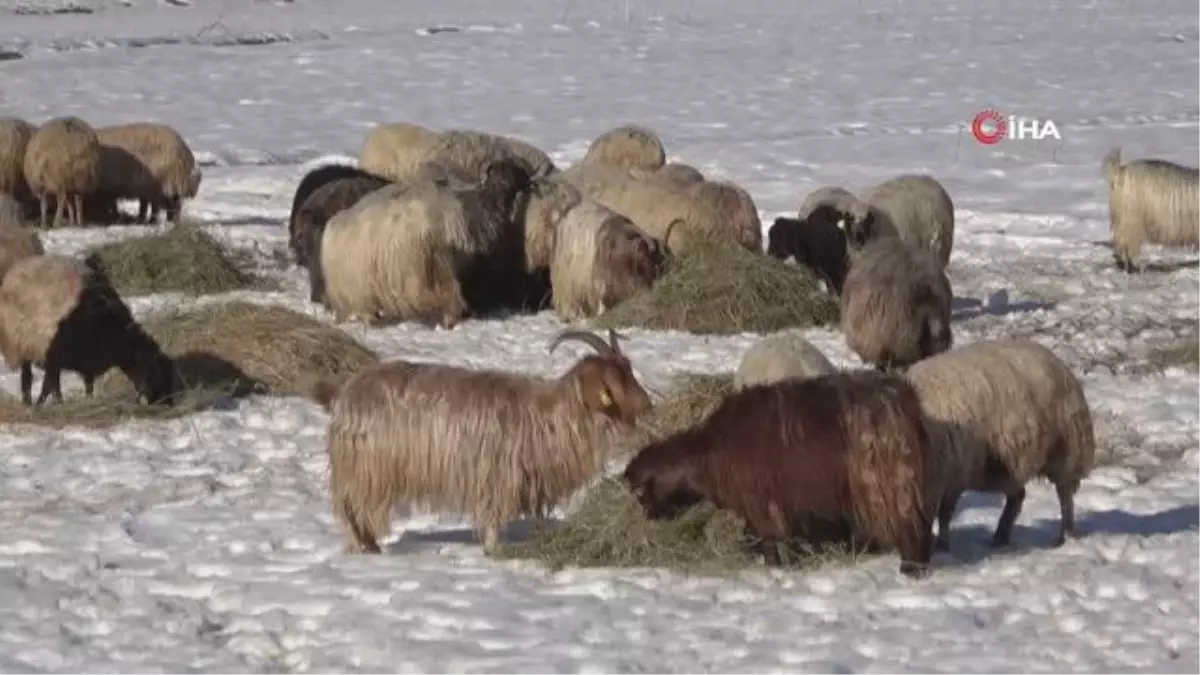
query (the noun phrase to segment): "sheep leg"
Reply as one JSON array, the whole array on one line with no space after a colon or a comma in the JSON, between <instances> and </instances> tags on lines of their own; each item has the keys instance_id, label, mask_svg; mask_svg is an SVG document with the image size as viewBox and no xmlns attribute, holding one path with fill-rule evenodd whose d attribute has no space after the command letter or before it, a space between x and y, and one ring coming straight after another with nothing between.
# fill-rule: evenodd
<instances>
[{"instance_id":1,"label":"sheep leg","mask_svg":"<svg viewBox=\"0 0 1200 675\"><path fill-rule=\"evenodd\" d=\"M991 544L994 547L1001 547L1009 545L1010 541L1011 531L1022 509L1026 494L1026 489L1022 486L1016 491L1009 493Z\"/></svg>"},{"instance_id":2,"label":"sheep leg","mask_svg":"<svg viewBox=\"0 0 1200 675\"><path fill-rule=\"evenodd\" d=\"M49 213L49 201L47 195L39 195L38 197L40 210L39 225L43 228L47 228Z\"/></svg>"},{"instance_id":3,"label":"sheep leg","mask_svg":"<svg viewBox=\"0 0 1200 675\"><path fill-rule=\"evenodd\" d=\"M90 398L94 396L94 388L95 376L92 374L83 374L82 377L85 390L85 395Z\"/></svg>"},{"instance_id":4,"label":"sheep leg","mask_svg":"<svg viewBox=\"0 0 1200 675\"><path fill-rule=\"evenodd\" d=\"M66 200L63 196L59 195L56 198L56 204L54 220L53 219L52 227L56 228L60 226L61 221L65 214Z\"/></svg>"},{"instance_id":5,"label":"sheep leg","mask_svg":"<svg viewBox=\"0 0 1200 675\"><path fill-rule=\"evenodd\" d=\"M75 225L78 227L83 227L84 222L83 196L79 194L72 195L72 208L74 215Z\"/></svg>"},{"instance_id":6,"label":"sheep leg","mask_svg":"<svg viewBox=\"0 0 1200 675\"><path fill-rule=\"evenodd\" d=\"M896 544L900 556L901 562L899 571L904 575L914 579L925 578L931 571L930 562L935 544L932 531L932 523L925 513L921 513L914 517L909 535Z\"/></svg>"},{"instance_id":7,"label":"sheep leg","mask_svg":"<svg viewBox=\"0 0 1200 675\"><path fill-rule=\"evenodd\" d=\"M952 493L944 496L939 504L938 515L938 532L934 548L935 551L942 552L948 552L950 548L949 543L949 538L950 524L955 512L960 493Z\"/></svg>"},{"instance_id":8,"label":"sheep leg","mask_svg":"<svg viewBox=\"0 0 1200 675\"><path fill-rule=\"evenodd\" d=\"M342 523L350 536L350 540L345 547L345 552L349 554L365 553L370 554L380 554L381 550L371 529L358 512L351 498L345 497L339 500L335 500L335 515Z\"/></svg>"},{"instance_id":9,"label":"sheep leg","mask_svg":"<svg viewBox=\"0 0 1200 675\"><path fill-rule=\"evenodd\" d=\"M143 223L147 222L148 210L150 209L150 205L149 201L143 198L139 198L138 203L138 208L137 223ZM153 218L152 213L149 217Z\"/></svg>"},{"instance_id":10,"label":"sheep leg","mask_svg":"<svg viewBox=\"0 0 1200 675\"><path fill-rule=\"evenodd\" d=\"M33 380L32 365L31 363L26 362L21 364L20 375L20 381L22 401L26 405L32 405L32 397L31 393Z\"/></svg>"},{"instance_id":11,"label":"sheep leg","mask_svg":"<svg viewBox=\"0 0 1200 675\"><path fill-rule=\"evenodd\" d=\"M486 553L493 553L498 549L500 542L500 526L493 524L488 524L483 529L483 548Z\"/></svg>"},{"instance_id":12,"label":"sheep leg","mask_svg":"<svg viewBox=\"0 0 1200 675\"><path fill-rule=\"evenodd\" d=\"M1074 495L1078 485L1059 484L1055 487L1060 504L1061 518L1060 535L1054 546L1061 546L1066 543L1067 539L1077 536L1075 520Z\"/></svg>"},{"instance_id":13,"label":"sheep leg","mask_svg":"<svg viewBox=\"0 0 1200 675\"><path fill-rule=\"evenodd\" d=\"M56 365L47 363L44 370L44 376L40 393L36 404L42 405L52 392L57 402L62 404L63 400L61 392L60 383L61 369Z\"/></svg>"}]
</instances>

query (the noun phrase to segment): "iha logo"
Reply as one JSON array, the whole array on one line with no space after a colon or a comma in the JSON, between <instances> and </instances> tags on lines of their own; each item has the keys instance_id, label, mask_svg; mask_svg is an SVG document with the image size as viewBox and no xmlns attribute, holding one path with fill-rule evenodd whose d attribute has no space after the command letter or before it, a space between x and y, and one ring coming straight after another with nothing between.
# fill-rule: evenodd
<instances>
[{"instance_id":1,"label":"iha logo","mask_svg":"<svg viewBox=\"0 0 1200 675\"><path fill-rule=\"evenodd\" d=\"M1042 140L1048 136L1058 140L1062 139L1053 120L1041 120L1034 118L1015 116L1006 116L995 110L990 109L982 111L975 116L971 125L972 134L981 144L994 145L1005 139L1026 140Z\"/></svg>"}]
</instances>

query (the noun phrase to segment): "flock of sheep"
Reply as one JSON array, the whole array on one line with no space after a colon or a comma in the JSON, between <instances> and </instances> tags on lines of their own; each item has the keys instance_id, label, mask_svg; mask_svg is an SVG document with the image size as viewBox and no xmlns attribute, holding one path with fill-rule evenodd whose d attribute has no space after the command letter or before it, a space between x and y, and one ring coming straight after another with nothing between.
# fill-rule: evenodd
<instances>
[{"instance_id":1,"label":"flock of sheep","mask_svg":"<svg viewBox=\"0 0 1200 675\"><path fill-rule=\"evenodd\" d=\"M700 423L640 448L622 475L649 518L670 518L704 499L740 514L768 563L779 562L775 544L796 536L812 542L841 541L900 553L903 574L924 575L933 551L944 549L958 497L965 490L999 492L1008 497L992 541L1006 544L1032 478L1045 477L1055 486L1061 506L1061 543L1074 532L1074 494L1096 461L1092 415L1077 377L1050 350L1026 340L994 340L952 349L950 282L946 275L954 240L954 203L931 176L901 175L857 196L839 187L821 187L804 200L795 217L776 218L763 245L758 213L747 191L729 182L708 180L694 167L668 162L656 134L640 126L621 126L597 138L580 164L560 171L544 152L522 141L486 133L385 123L366 137L358 167L326 165L307 173L296 189L288 224L290 249L309 274L311 299L326 305L341 322L354 317L373 325L406 320L451 327L466 316L552 307L566 321L598 316L656 281L691 242L712 237L809 268L841 302L841 327L849 347L874 369L838 372L815 347L794 333L771 335L746 353L733 392ZM316 381L310 393L328 411L332 506L355 551L378 552L395 507L424 507L467 515L488 550L498 545L501 527L522 516L542 517L604 470L605 462L652 404L613 334L566 330L550 344L578 340L594 350L556 379L404 361L381 362L345 379ZM95 130L78 118L61 118L38 127L0 119L0 350L11 368L20 368L23 400L30 404L33 364L46 370L39 402L59 392L60 370L80 372L90 395L93 378L112 366L122 369L150 403L170 403L182 388L167 356L136 323L94 256L82 261L46 254L25 220L37 212L44 227L51 200L77 224L91 212L113 220L120 197L178 218L181 201L195 194L201 176L181 136L163 124L143 124ZM1196 247L1200 232L1196 170L1157 159L1121 165L1116 149L1106 160L1114 250L1121 269L1135 271L1143 241Z\"/></svg>"}]
</instances>

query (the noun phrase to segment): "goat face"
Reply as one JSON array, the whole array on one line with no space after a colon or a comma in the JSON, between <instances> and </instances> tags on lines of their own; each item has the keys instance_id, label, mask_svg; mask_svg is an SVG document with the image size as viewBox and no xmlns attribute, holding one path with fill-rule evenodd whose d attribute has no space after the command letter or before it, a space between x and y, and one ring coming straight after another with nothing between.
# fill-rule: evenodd
<instances>
[{"instance_id":1,"label":"goat face","mask_svg":"<svg viewBox=\"0 0 1200 675\"><path fill-rule=\"evenodd\" d=\"M650 397L634 376L631 365L627 359L615 356L591 356L584 360L580 373L580 385L584 401L588 408L627 425L633 425L638 417L652 406Z\"/></svg>"}]
</instances>

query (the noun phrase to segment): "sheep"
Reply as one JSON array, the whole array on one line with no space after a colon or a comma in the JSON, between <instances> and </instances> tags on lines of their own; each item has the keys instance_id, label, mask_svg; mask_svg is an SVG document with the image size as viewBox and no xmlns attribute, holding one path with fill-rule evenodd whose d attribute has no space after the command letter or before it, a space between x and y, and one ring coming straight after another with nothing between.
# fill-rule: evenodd
<instances>
[{"instance_id":1,"label":"sheep","mask_svg":"<svg viewBox=\"0 0 1200 675\"><path fill-rule=\"evenodd\" d=\"M557 228L550 279L553 292L553 304L559 317L565 321L596 316L651 285L663 272L669 260L668 250L661 242L638 229L631 221L607 208L589 201L582 201L568 212Z\"/></svg>"},{"instance_id":2,"label":"sheep","mask_svg":"<svg viewBox=\"0 0 1200 675\"><path fill-rule=\"evenodd\" d=\"M745 353L734 375L734 388L739 390L752 386L768 384L791 378L810 378L837 373L836 369L820 350L803 337L800 331L784 331L767 337L754 344Z\"/></svg>"},{"instance_id":3,"label":"sheep","mask_svg":"<svg viewBox=\"0 0 1200 675\"><path fill-rule=\"evenodd\" d=\"M527 271L532 273L540 270L549 270L554 256L555 236L559 224L569 211L585 200L582 192L569 182L553 177L545 177L533 181L523 220L524 224L526 267Z\"/></svg>"},{"instance_id":4,"label":"sheep","mask_svg":"<svg viewBox=\"0 0 1200 675\"><path fill-rule=\"evenodd\" d=\"M992 546L1006 546L1025 499L1025 484L1041 475L1055 486L1062 516L1057 546L1075 534L1074 495L1095 464L1095 441L1092 415L1081 385L1068 366L1050 350L1030 340L983 340L930 358L914 365L904 374L918 392L929 429L933 461L938 470L938 532L935 550L949 550L949 527L960 494L967 490L1005 493L1006 502L992 541Z\"/></svg>"},{"instance_id":5,"label":"sheep","mask_svg":"<svg viewBox=\"0 0 1200 675\"><path fill-rule=\"evenodd\" d=\"M36 232L24 226L24 216L22 207L13 197L0 193L0 282L16 262L23 259L44 254L44 248L40 238Z\"/></svg>"},{"instance_id":6,"label":"sheep","mask_svg":"<svg viewBox=\"0 0 1200 675\"><path fill-rule=\"evenodd\" d=\"M932 552L932 510L927 503L930 449L916 392L901 376L862 370L750 387L728 395L702 423L642 448L623 470L622 479L640 503L647 519L672 519L704 499L745 519L747 534L760 540L756 548L769 566L781 563L776 545L795 536L816 545L849 541L854 547L899 549L901 573L913 577L926 576Z\"/></svg>"},{"instance_id":7,"label":"sheep","mask_svg":"<svg viewBox=\"0 0 1200 675\"><path fill-rule=\"evenodd\" d=\"M801 204L797 212L797 219L809 225L819 225L822 230L835 227L842 231L846 239L847 255L853 257L870 241L885 236L898 236L892 223L849 191L837 186L822 186L812 191Z\"/></svg>"},{"instance_id":8,"label":"sheep","mask_svg":"<svg viewBox=\"0 0 1200 675\"><path fill-rule=\"evenodd\" d=\"M664 166L666 156L662 142L654 132L647 128L637 125L629 124L612 129L598 136L591 144L580 164L601 164L624 168L634 168L654 171Z\"/></svg>"},{"instance_id":9,"label":"sheep","mask_svg":"<svg viewBox=\"0 0 1200 675\"><path fill-rule=\"evenodd\" d=\"M561 501L601 470L619 435L652 406L648 395L638 381L612 330L607 341L592 332L564 331L549 344L550 352L566 340L588 343L597 353L582 358L557 380L501 372L395 361L372 366L339 385L319 380L311 389L311 396L331 414L328 436L333 512L348 533L348 553L380 553L379 539L391 532L390 510L397 504L467 514L486 551L496 550L502 526L522 516L543 518Z\"/></svg>"},{"instance_id":10,"label":"sheep","mask_svg":"<svg viewBox=\"0 0 1200 675\"><path fill-rule=\"evenodd\" d=\"M417 180L401 182L378 189L330 219L322 236L319 258L328 304L340 322L354 314L374 325L412 319L451 328L470 311L486 312L523 290L522 237L514 215L522 211L518 204L529 189L529 175L518 162L504 161L491 165L484 183L478 187L465 189L434 180Z\"/></svg>"},{"instance_id":11,"label":"sheep","mask_svg":"<svg viewBox=\"0 0 1200 675\"><path fill-rule=\"evenodd\" d=\"M903 174L888 180L868 190L862 200L871 210L876 220L882 223L881 231L893 231L908 245L917 247L932 253L944 269L948 265L954 238L954 206L951 198L943 186L935 179L926 175Z\"/></svg>"},{"instance_id":12,"label":"sheep","mask_svg":"<svg viewBox=\"0 0 1200 675\"><path fill-rule=\"evenodd\" d=\"M92 396L95 378L115 366L133 382L139 394L150 404L172 404L180 389L180 382L172 362L133 317L128 307L114 289L96 254L92 254L83 261L61 256L43 255L25 258L16 262L0 282L0 350L9 368L20 368L21 400L27 405L32 404L32 365L39 365L46 371L37 403L42 404L51 394L60 404L63 399L60 383L61 370L77 371L82 377L87 397Z\"/></svg>"},{"instance_id":13,"label":"sheep","mask_svg":"<svg viewBox=\"0 0 1200 675\"><path fill-rule=\"evenodd\" d=\"M24 159L28 142L36 131L36 127L22 118L0 118L0 195L8 195L23 203L30 198L29 188L24 177Z\"/></svg>"},{"instance_id":14,"label":"sheep","mask_svg":"<svg viewBox=\"0 0 1200 675\"><path fill-rule=\"evenodd\" d=\"M686 192L703 203L709 204L720 217L726 231L739 243L750 250L762 252L762 226L757 209L751 196L742 188L729 181L705 181L691 185Z\"/></svg>"},{"instance_id":15,"label":"sheep","mask_svg":"<svg viewBox=\"0 0 1200 675\"><path fill-rule=\"evenodd\" d=\"M818 211L806 221L794 218L778 217L768 229L767 254L780 260L794 259L797 264L806 267L825 280L827 288L840 296L849 266L847 239L844 231L828 218L822 216L823 208Z\"/></svg>"},{"instance_id":16,"label":"sheep","mask_svg":"<svg viewBox=\"0 0 1200 675\"><path fill-rule=\"evenodd\" d=\"M160 210L165 210L168 221L178 223L183 200L196 196L201 176L192 151L178 131L166 124L143 122L101 127L96 130L101 147L101 155L104 166L99 189L110 200L126 198L139 200L138 222L154 222Z\"/></svg>"},{"instance_id":17,"label":"sheep","mask_svg":"<svg viewBox=\"0 0 1200 675\"><path fill-rule=\"evenodd\" d=\"M53 226L58 227L65 213L69 223L79 226L83 225L83 198L95 192L100 185L101 157L100 144L95 130L85 120L71 116L52 119L43 124L32 136L26 149L23 167L26 180L40 204L40 226L47 227L49 198L54 197L57 202Z\"/></svg>"},{"instance_id":18,"label":"sheep","mask_svg":"<svg viewBox=\"0 0 1200 675\"><path fill-rule=\"evenodd\" d=\"M352 206L362 197L388 184L389 180L358 168L339 164L327 164L313 169L301 179L294 194L289 219L289 246L300 266L308 268L312 259L313 250L329 218L338 212Z\"/></svg>"},{"instance_id":19,"label":"sheep","mask_svg":"<svg viewBox=\"0 0 1200 675\"><path fill-rule=\"evenodd\" d=\"M947 350L952 346L950 315L953 296L950 283L938 261L931 253L905 244L897 237L883 237L867 244L855 258L846 277L840 298L841 328L848 346L865 362L873 364L879 369L902 369L922 359Z\"/></svg>"},{"instance_id":20,"label":"sheep","mask_svg":"<svg viewBox=\"0 0 1200 675\"><path fill-rule=\"evenodd\" d=\"M655 170L648 170L632 168L631 172L638 178L643 180L658 181L665 185L679 189L685 189L695 184L706 180L703 174L697 169L687 164L679 162L670 162Z\"/></svg>"},{"instance_id":21,"label":"sheep","mask_svg":"<svg viewBox=\"0 0 1200 675\"><path fill-rule=\"evenodd\" d=\"M1122 166L1119 146L1111 150L1104 159L1108 185L1110 229L1115 261L1119 269L1128 273L1140 272L1139 260L1144 242L1170 246L1186 247L1195 250L1200 244L1200 169L1184 166L1164 160L1154 159L1136 160Z\"/></svg>"},{"instance_id":22,"label":"sheep","mask_svg":"<svg viewBox=\"0 0 1200 675\"><path fill-rule=\"evenodd\" d=\"M530 144L515 138L469 130L448 130L440 133L430 146L426 147L422 162L441 162L458 168L474 182L482 181L489 166L499 161L516 161L535 179L547 176L557 171L553 161L546 153Z\"/></svg>"},{"instance_id":23,"label":"sheep","mask_svg":"<svg viewBox=\"0 0 1200 675\"><path fill-rule=\"evenodd\" d=\"M408 123L377 124L367 135L360 151L359 167L366 172L395 181L404 179L412 175L421 163L427 151L438 137L437 132L422 126Z\"/></svg>"},{"instance_id":24,"label":"sheep","mask_svg":"<svg viewBox=\"0 0 1200 675\"><path fill-rule=\"evenodd\" d=\"M722 237L742 244L746 238L724 220L712 206L684 192L655 181L638 180L627 169L603 164L581 164L561 172L554 178L570 183L586 197L627 217L644 232L667 243L672 252L678 254L686 247L689 237L695 235L708 235ZM671 228L679 220L683 226ZM761 253L761 247L752 249Z\"/></svg>"}]
</instances>

